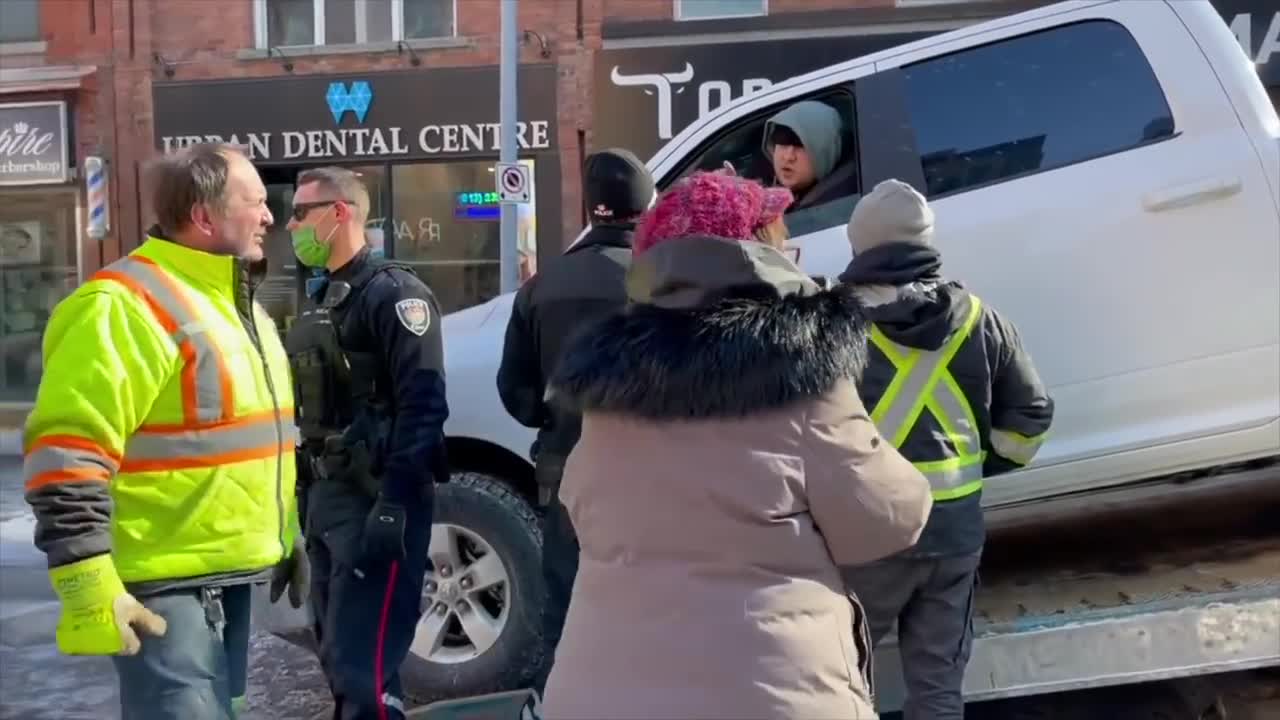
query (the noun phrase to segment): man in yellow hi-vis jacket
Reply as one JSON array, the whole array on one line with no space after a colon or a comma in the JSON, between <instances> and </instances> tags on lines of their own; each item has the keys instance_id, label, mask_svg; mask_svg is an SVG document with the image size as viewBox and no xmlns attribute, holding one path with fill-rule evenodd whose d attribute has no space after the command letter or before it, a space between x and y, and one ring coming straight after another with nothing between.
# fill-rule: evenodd
<instances>
[{"instance_id":1,"label":"man in yellow hi-vis jacket","mask_svg":"<svg viewBox=\"0 0 1280 720\"><path fill-rule=\"evenodd\" d=\"M272 321L253 297L266 269L262 241L272 220L263 183L247 158L234 147L208 144L192 147L158 161L154 178L154 209L159 222L139 249L102 269L55 308L44 336L44 374L25 431L26 497L36 514L35 545L47 555L51 582L63 605L56 633L59 650L67 654L115 656L123 714L129 720L219 720L234 718L244 697L251 584L270 581L276 598L288 586L293 605L301 607L308 579L296 521L293 401L288 361Z\"/></svg>"},{"instance_id":2,"label":"man in yellow hi-vis jacket","mask_svg":"<svg viewBox=\"0 0 1280 720\"><path fill-rule=\"evenodd\" d=\"M962 682L972 639L973 594L986 533L980 500L984 479L1029 464L1050 428L1054 407L1013 324L957 283L942 279L940 254L932 243L934 216L924 197L906 183L887 179L857 203L847 229L854 258L841 278L863 301L872 324L869 363L857 387L880 433L929 479L934 503L928 523L915 547L889 558L845 571L845 582L866 608L874 645L883 639L895 621L908 696L903 709L904 720L957 720L963 717Z\"/></svg>"}]
</instances>

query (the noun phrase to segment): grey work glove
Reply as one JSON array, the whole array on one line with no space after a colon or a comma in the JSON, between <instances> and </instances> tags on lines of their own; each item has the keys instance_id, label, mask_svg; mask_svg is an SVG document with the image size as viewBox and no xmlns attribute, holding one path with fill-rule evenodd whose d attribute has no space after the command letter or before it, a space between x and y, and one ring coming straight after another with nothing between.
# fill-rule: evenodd
<instances>
[{"instance_id":1,"label":"grey work glove","mask_svg":"<svg viewBox=\"0 0 1280 720\"><path fill-rule=\"evenodd\" d=\"M273 604L278 601L287 586L289 593L289 601L293 608L301 608L309 597L310 567L303 540L300 536L295 539L292 552L289 557L283 559L274 567L270 588L270 600Z\"/></svg>"}]
</instances>

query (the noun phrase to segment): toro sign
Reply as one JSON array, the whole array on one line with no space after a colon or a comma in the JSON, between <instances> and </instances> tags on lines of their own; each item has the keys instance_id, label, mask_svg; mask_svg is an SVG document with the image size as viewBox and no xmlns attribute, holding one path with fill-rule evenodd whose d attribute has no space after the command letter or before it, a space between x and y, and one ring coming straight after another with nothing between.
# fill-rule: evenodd
<instances>
[{"instance_id":1,"label":"toro sign","mask_svg":"<svg viewBox=\"0 0 1280 720\"><path fill-rule=\"evenodd\" d=\"M500 202L526 204L530 202L529 181L528 169L525 165L518 163L498 163L495 168L495 173Z\"/></svg>"}]
</instances>

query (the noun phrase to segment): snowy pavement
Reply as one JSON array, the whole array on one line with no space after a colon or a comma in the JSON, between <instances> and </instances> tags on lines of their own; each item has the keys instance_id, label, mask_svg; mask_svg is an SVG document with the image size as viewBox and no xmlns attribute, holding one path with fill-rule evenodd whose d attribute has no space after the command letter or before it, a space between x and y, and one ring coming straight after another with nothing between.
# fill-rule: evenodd
<instances>
[{"instance_id":1,"label":"snowy pavement","mask_svg":"<svg viewBox=\"0 0 1280 720\"><path fill-rule=\"evenodd\" d=\"M22 496L20 458L0 455L0 720L115 720L120 717L114 670L107 658L63 656L53 642L59 607L48 582L43 555L31 545L34 520ZM265 633L256 631L252 639L249 680L249 710L244 717L256 720L309 720L329 706L328 692L313 655Z\"/></svg>"}]
</instances>

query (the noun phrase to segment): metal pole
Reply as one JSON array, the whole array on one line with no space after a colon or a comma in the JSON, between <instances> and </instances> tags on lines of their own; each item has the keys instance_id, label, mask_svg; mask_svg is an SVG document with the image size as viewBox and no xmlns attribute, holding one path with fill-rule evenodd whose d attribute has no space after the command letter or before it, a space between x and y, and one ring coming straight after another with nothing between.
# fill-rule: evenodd
<instances>
[{"instance_id":1,"label":"metal pole","mask_svg":"<svg viewBox=\"0 0 1280 720\"><path fill-rule=\"evenodd\" d=\"M517 161L517 84L518 62L517 27L517 0L501 0L500 34L500 162L513 163ZM518 286L517 205L505 201L500 208L500 292L505 294L516 290Z\"/></svg>"}]
</instances>

